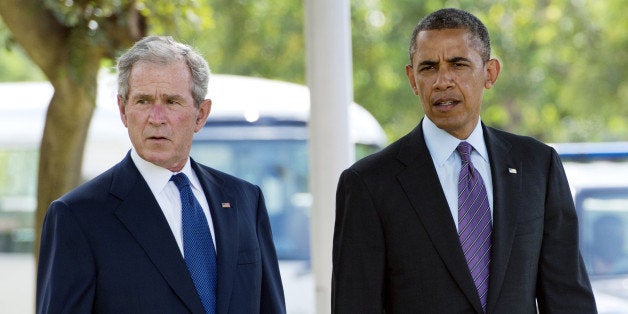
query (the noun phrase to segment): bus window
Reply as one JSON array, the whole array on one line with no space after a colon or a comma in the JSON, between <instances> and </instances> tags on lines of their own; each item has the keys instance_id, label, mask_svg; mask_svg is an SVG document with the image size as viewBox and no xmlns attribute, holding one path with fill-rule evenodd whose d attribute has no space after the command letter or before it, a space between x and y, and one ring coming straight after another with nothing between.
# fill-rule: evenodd
<instances>
[{"instance_id":1,"label":"bus window","mask_svg":"<svg viewBox=\"0 0 628 314\"><path fill-rule=\"evenodd\" d=\"M0 151L0 252L31 252L34 238L33 225L33 212L36 206L36 187L33 183L37 178L37 149L4 147Z\"/></svg>"},{"instance_id":2,"label":"bus window","mask_svg":"<svg viewBox=\"0 0 628 314\"><path fill-rule=\"evenodd\" d=\"M582 229L581 231L582 237L581 242L582 254L590 275L628 275L628 189L584 189L579 192L576 202L578 206Z\"/></svg>"},{"instance_id":3,"label":"bus window","mask_svg":"<svg viewBox=\"0 0 628 314\"><path fill-rule=\"evenodd\" d=\"M308 186L307 146L305 141L291 140L245 141L212 141L196 142L193 146L191 155L197 161L236 176L260 186L264 194L267 208L273 229L273 235L278 257L282 259L309 259L309 208L310 204Z\"/></svg>"}]
</instances>

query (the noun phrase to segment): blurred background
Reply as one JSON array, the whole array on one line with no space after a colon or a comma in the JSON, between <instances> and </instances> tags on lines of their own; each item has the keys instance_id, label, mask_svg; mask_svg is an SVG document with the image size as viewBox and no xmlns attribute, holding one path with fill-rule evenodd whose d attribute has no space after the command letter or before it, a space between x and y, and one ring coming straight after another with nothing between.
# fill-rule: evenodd
<instances>
[{"instance_id":1,"label":"blurred background","mask_svg":"<svg viewBox=\"0 0 628 314\"><path fill-rule=\"evenodd\" d=\"M404 67L408 62L408 46L412 29L426 13L444 7L457 7L471 11L487 25L492 39L493 55L501 60L502 70L497 87L486 93L482 117L487 123L511 131L528 134L549 142L622 140L627 138L628 94L628 21L625 17L626 0L492 0L488 1L396 0L352 0L351 6L354 83L354 99L368 109L384 127L391 140L398 138L414 127L421 112L408 86ZM263 77L305 84L304 1L292 0L225 0L179 1L134 1L145 16L149 34L169 34L198 48L208 60L213 72ZM46 80L46 78L12 39L10 31L0 23L0 39L5 49L0 50L0 81ZM43 0L63 23L78 25L79 3L89 3L93 12L88 18L93 27L106 23L108 18L129 1L61 1ZM108 39L96 28L90 35L96 41ZM94 8L99 6L110 6L99 15ZM54 50L55 42L50 42L49 49Z\"/></svg>"},{"instance_id":2,"label":"blurred background","mask_svg":"<svg viewBox=\"0 0 628 314\"><path fill-rule=\"evenodd\" d=\"M304 2L297 0L158 0L152 1L134 0L0 0L0 83L0 122L0 276L0 313L29 313L33 311L34 262L32 256L38 237L38 225L49 201L123 157L129 142L106 142L112 138L125 138L124 130L117 119L114 87L97 85L114 65L115 57L140 37L149 34L170 35L197 48L209 62L212 72L306 84L304 17ZM482 118L486 124L513 132L532 136L549 143L616 143L609 146L560 146L566 162L591 166L595 161L604 160L605 166L590 171L596 177L628 177L625 165L628 154L628 20L625 16L627 0L503 0L469 1L351 0L351 11L354 100L378 121L371 129L383 130L385 135L367 143L355 142L359 158L402 136L415 127L423 113L407 82L404 68L408 61L408 46L413 28L424 15L443 7L456 7L470 11L485 23L491 36L493 55L501 61L502 69L497 85L485 93ZM583 200L582 206L594 211L591 219L610 214L602 201L611 199L611 212L619 214L628 226L628 194L616 189L628 187L628 182L616 179L612 193L593 194L593 203ZM274 165L269 165L268 175L250 179L262 187L269 200L281 199L273 194L295 184L284 179L288 176ZM45 123L77 123L65 134L52 132L42 138L46 112L36 108L50 101L54 90L58 118ZM293 313L312 313L313 293L307 291L288 298ZM289 201L307 208L307 164L297 162L301 185ZM113 159L105 161L86 157L84 163L80 158L98 136ZM290 271L303 278L307 274L308 248L285 258L304 262ZM229 168L230 172L245 177L264 161L249 159L247 166ZM288 164L300 158L307 162L306 149L298 145L300 152L285 158ZM566 166L570 180L581 180L579 166ZM72 158L57 157L59 144L76 153ZM89 122L102 128L88 137ZM628 295L625 291L611 298L627 301ZM619 305L606 313L623 313ZM306 291L314 289L307 281L301 284ZM628 280L624 275L620 284L627 290ZM25 116L36 117L27 124L21 120ZM621 250L627 250L628 241L620 241ZM592 230L594 222L586 220L586 227ZM32 85L48 80L44 88ZM232 148L221 145L222 154ZM276 233L287 232L273 225ZM201 154L219 154L210 150Z\"/></svg>"}]
</instances>

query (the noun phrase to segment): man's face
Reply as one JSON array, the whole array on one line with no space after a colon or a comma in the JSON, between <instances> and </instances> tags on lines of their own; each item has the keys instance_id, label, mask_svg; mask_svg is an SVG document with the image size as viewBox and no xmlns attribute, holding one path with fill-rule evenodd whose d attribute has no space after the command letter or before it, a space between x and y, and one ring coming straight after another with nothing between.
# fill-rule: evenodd
<instances>
[{"instance_id":1,"label":"man's face","mask_svg":"<svg viewBox=\"0 0 628 314\"><path fill-rule=\"evenodd\" d=\"M177 62L169 64L160 64L140 61L133 66L129 79L129 89L126 103L119 96L118 103L123 124L128 128L129 135L134 148L142 158L154 164L172 171L179 171L185 164L188 158L194 133L200 130L203 126L211 108L211 100L206 100L202 102L199 109L195 108L192 92L192 78L188 68L184 62Z\"/></svg>"},{"instance_id":2,"label":"man's face","mask_svg":"<svg viewBox=\"0 0 628 314\"><path fill-rule=\"evenodd\" d=\"M415 51L412 57L412 65L406 66L406 73L415 95L419 97L426 115L432 121L440 128L460 139L466 139L478 123L484 88L491 88L498 76L500 67L499 63L495 58L484 63L470 32L464 29L447 29L422 31L417 34Z\"/></svg>"}]
</instances>

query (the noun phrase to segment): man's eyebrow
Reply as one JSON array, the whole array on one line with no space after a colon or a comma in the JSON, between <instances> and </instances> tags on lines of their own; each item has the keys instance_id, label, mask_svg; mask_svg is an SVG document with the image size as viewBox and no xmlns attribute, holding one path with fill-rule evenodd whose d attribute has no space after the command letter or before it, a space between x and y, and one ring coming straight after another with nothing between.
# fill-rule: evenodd
<instances>
[{"instance_id":1,"label":"man's eyebrow","mask_svg":"<svg viewBox=\"0 0 628 314\"><path fill-rule=\"evenodd\" d=\"M160 95L160 97L163 99L170 99L179 100L184 99L184 96L180 94L167 94L165 93Z\"/></svg>"},{"instance_id":2,"label":"man's eyebrow","mask_svg":"<svg viewBox=\"0 0 628 314\"><path fill-rule=\"evenodd\" d=\"M134 94L130 95L130 98L133 99L146 99L150 100L154 98L154 96L153 95L141 93L142 94Z\"/></svg>"},{"instance_id":3,"label":"man's eyebrow","mask_svg":"<svg viewBox=\"0 0 628 314\"><path fill-rule=\"evenodd\" d=\"M453 57L446 60L447 63L468 62L470 62L472 61L467 58L463 57ZM438 64L440 62L433 60L424 60L417 65L422 66L433 66Z\"/></svg>"},{"instance_id":4,"label":"man's eyebrow","mask_svg":"<svg viewBox=\"0 0 628 314\"><path fill-rule=\"evenodd\" d=\"M162 99L170 99L179 100L184 99L184 96L179 94L168 94L164 93L158 96L158 97ZM155 96L151 94L148 94L142 93L140 94L136 94L131 96L132 99L141 99L154 100Z\"/></svg>"},{"instance_id":5,"label":"man's eyebrow","mask_svg":"<svg viewBox=\"0 0 628 314\"><path fill-rule=\"evenodd\" d=\"M467 58L463 57L452 57L454 58L447 59L448 64L449 63L466 62L470 62L472 61Z\"/></svg>"}]
</instances>

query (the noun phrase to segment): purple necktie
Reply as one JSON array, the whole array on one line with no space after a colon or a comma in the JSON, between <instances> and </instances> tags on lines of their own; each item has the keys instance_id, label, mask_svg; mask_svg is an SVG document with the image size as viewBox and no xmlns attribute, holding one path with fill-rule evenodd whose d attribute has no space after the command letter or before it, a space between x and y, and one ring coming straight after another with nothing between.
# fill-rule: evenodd
<instances>
[{"instance_id":1,"label":"purple necktie","mask_svg":"<svg viewBox=\"0 0 628 314\"><path fill-rule=\"evenodd\" d=\"M466 142L461 142L457 148L457 150L462 160L462 165L458 182L458 228L459 238L463 252L480 298L483 310L486 311L487 295L489 283L489 273L491 242L491 215L485 186L481 176L471 161L471 152L473 149L472 145Z\"/></svg>"}]
</instances>

